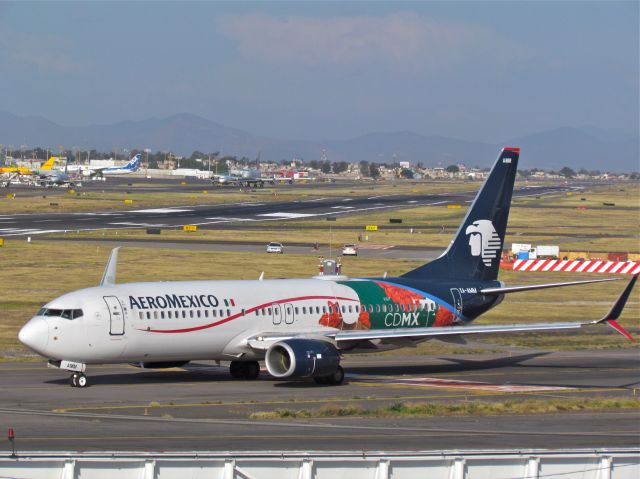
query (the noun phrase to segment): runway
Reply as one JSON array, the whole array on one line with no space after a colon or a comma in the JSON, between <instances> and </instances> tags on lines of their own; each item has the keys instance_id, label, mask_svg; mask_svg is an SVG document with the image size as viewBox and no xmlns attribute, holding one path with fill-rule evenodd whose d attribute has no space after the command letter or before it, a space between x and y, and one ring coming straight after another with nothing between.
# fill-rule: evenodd
<instances>
[{"instance_id":1,"label":"runway","mask_svg":"<svg viewBox=\"0 0 640 479\"><path fill-rule=\"evenodd\" d=\"M0 214L0 237L29 236L72 231L82 231L137 228L158 228L163 229L180 228L186 224L196 225L202 229L214 229L226 224L236 224L260 222L277 222L310 219L318 219L348 215L391 211L395 209L434 205L463 204L471 202L476 191L427 195L414 194L406 195L341 196L323 197L320 190L316 196L303 200L284 202L266 202L250 201L212 205L173 206L115 211L70 213ZM565 191L566 187L551 186L538 188L518 188L514 193L514 197L538 196Z\"/></svg>"},{"instance_id":2,"label":"runway","mask_svg":"<svg viewBox=\"0 0 640 479\"><path fill-rule=\"evenodd\" d=\"M281 409L317 409L330 406L374 408L397 403L465 403L478 400L495 402L518 398L566 400L601 397L632 398L638 394L640 360L636 349L553 353L511 350L500 354L428 356L347 356L343 363L347 372L347 384L337 387L320 387L311 381L292 382L271 380L265 373L256 381L231 380L225 367L206 362L168 370L143 370L124 365L93 367L88 371L91 386L85 389L69 388L66 372L46 368L43 363L8 363L2 364L3 392L0 398L0 423L15 430L18 450L150 450L192 451L203 450L377 450L400 451L440 449L595 447L639 446L640 440L640 414L637 409L522 415L411 418L393 417L336 417L290 420L284 419L268 420L248 419L251 413Z\"/></svg>"}]
</instances>

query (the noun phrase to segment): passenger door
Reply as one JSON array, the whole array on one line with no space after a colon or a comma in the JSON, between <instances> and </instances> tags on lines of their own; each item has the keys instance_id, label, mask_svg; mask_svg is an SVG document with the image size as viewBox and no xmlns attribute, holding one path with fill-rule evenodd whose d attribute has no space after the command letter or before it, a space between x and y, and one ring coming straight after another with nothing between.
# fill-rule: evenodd
<instances>
[{"instance_id":1,"label":"passenger door","mask_svg":"<svg viewBox=\"0 0 640 479\"><path fill-rule=\"evenodd\" d=\"M106 304L109 311L110 323L110 327L109 334L113 336L120 335L124 335L124 315L123 311L122 306L117 297L113 296L104 296L103 298Z\"/></svg>"},{"instance_id":2,"label":"passenger door","mask_svg":"<svg viewBox=\"0 0 640 479\"><path fill-rule=\"evenodd\" d=\"M451 291L453 299L453 304L456 310L456 315L461 316L462 314L462 310L463 306L461 293L460 293L459 289L455 288L451 288L450 292Z\"/></svg>"}]
</instances>

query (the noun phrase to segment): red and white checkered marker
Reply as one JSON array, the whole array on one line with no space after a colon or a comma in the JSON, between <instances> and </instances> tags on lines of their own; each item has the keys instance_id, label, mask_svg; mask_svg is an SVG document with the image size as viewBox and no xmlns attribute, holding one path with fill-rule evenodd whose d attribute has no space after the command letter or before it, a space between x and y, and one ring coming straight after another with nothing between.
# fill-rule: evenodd
<instances>
[{"instance_id":1,"label":"red and white checkered marker","mask_svg":"<svg viewBox=\"0 0 640 479\"><path fill-rule=\"evenodd\" d=\"M513 262L512 270L517 271L538 271L542 272L553 271L596 273L627 274L636 274L640 273L640 262L634 262L612 261L598 260L517 260Z\"/></svg>"}]
</instances>

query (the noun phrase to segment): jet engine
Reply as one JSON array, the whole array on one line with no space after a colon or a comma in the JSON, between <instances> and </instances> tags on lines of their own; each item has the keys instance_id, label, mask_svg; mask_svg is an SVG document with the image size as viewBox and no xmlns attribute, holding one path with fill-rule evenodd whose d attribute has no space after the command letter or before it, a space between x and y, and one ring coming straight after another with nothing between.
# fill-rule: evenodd
<instances>
[{"instance_id":1,"label":"jet engine","mask_svg":"<svg viewBox=\"0 0 640 479\"><path fill-rule=\"evenodd\" d=\"M268 370L271 375L278 378L321 378L333 376L339 371L343 375L340 365L340 354L334 345L326 341L298 338L280 341L270 346L266 353L265 362Z\"/></svg>"}]
</instances>

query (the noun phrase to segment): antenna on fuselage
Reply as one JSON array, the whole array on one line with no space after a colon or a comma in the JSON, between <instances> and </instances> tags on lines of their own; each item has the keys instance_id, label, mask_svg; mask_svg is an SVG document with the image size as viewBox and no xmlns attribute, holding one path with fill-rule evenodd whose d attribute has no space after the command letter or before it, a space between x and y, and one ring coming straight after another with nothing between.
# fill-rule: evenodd
<instances>
[{"instance_id":1,"label":"antenna on fuselage","mask_svg":"<svg viewBox=\"0 0 640 479\"><path fill-rule=\"evenodd\" d=\"M260 276L259 276L258 280L261 281L264 279L264 272L265 271L261 272Z\"/></svg>"},{"instance_id":2,"label":"antenna on fuselage","mask_svg":"<svg viewBox=\"0 0 640 479\"><path fill-rule=\"evenodd\" d=\"M115 247L112 251L108 261L105 267L100 286L112 286L116 284L117 261L118 257L118 253L119 247Z\"/></svg>"}]
</instances>

